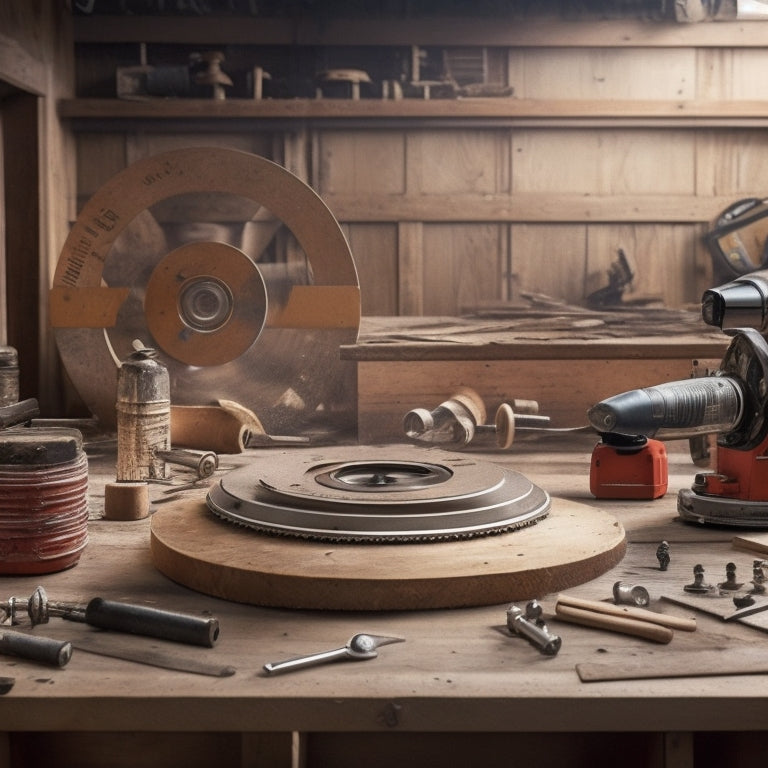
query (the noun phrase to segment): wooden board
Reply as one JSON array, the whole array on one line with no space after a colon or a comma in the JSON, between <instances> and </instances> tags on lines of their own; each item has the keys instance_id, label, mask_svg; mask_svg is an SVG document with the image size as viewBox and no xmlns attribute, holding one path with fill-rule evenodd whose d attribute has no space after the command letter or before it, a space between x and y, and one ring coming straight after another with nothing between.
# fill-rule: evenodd
<instances>
[{"instance_id":1,"label":"wooden board","mask_svg":"<svg viewBox=\"0 0 768 768\"><path fill-rule=\"evenodd\" d=\"M214 517L201 499L182 500L162 506L151 519L151 557L156 568L175 581L200 592L235 601L263 606L331 610L402 610L446 608L499 604L510 601L539 598L548 593L567 589L600 576L621 561L627 548L623 526L607 511L556 497L548 517L534 525L506 534L456 542L397 544L346 544L311 542L263 535Z\"/></svg>"},{"instance_id":2,"label":"wooden board","mask_svg":"<svg viewBox=\"0 0 768 768\"><path fill-rule=\"evenodd\" d=\"M635 656L610 663L588 662L576 664L576 670L582 682L594 682L614 680L631 680L732 675L764 674L768 672L768 654L763 647L740 647L737 653L729 653L721 649L690 650L684 654L660 658L656 655L650 656Z\"/></svg>"}]
</instances>

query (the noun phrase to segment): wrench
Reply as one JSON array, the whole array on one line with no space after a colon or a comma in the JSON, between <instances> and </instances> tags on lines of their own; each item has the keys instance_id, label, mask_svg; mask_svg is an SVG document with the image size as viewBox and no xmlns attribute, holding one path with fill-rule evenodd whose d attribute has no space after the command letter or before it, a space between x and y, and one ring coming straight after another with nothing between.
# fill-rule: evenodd
<instances>
[{"instance_id":1,"label":"wrench","mask_svg":"<svg viewBox=\"0 0 768 768\"><path fill-rule=\"evenodd\" d=\"M352 636L345 646L333 650L301 656L278 662L264 664L264 670L269 675L282 673L339 660L365 660L374 658L378 655L377 648L382 645L400 642L404 642L404 638L359 633Z\"/></svg>"}]
</instances>

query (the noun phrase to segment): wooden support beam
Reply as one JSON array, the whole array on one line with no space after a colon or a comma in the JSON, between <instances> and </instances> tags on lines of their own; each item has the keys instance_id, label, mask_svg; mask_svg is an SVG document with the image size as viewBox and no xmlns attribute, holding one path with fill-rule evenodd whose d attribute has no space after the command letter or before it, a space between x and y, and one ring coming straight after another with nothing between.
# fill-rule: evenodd
<instances>
[{"instance_id":1,"label":"wooden support beam","mask_svg":"<svg viewBox=\"0 0 768 768\"><path fill-rule=\"evenodd\" d=\"M493 46L538 47L544 46L595 47L764 47L768 23L759 21L682 24L671 21L601 20L570 21L547 17L529 19L498 16L490 17L459 18L427 16L370 20L314 18L308 15L297 18L217 17L214 24L206 17L152 16L150 24L146 16L76 16L75 41L79 43L100 42L129 42L166 43L169 39L186 44L312 45Z\"/></svg>"}]
</instances>

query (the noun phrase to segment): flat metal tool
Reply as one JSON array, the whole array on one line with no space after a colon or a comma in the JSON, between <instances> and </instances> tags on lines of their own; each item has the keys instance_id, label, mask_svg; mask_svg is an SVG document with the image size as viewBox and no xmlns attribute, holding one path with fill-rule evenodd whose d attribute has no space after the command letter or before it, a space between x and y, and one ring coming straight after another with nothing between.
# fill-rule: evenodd
<instances>
[{"instance_id":1,"label":"flat metal tool","mask_svg":"<svg viewBox=\"0 0 768 768\"><path fill-rule=\"evenodd\" d=\"M358 633L351 637L345 646L333 650L301 656L278 662L264 664L264 671L269 675L283 673L331 662L342 660L368 660L378 656L377 650L380 646L393 643L404 642L405 638L386 636L381 636L362 633Z\"/></svg>"},{"instance_id":2,"label":"flat metal tool","mask_svg":"<svg viewBox=\"0 0 768 768\"><path fill-rule=\"evenodd\" d=\"M236 670L233 666L197 659L179 657L178 651L168 652L155 647L145 648L131 648L114 642L104 643L94 637L82 636L71 642L73 648L88 653L171 670L217 677L226 677L234 675Z\"/></svg>"}]
</instances>

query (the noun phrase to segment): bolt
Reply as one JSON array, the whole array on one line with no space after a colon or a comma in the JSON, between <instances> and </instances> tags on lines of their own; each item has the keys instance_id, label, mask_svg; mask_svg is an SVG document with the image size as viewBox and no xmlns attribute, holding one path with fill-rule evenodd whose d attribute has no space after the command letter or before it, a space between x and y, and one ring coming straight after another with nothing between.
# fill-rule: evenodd
<instances>
[{"instance_id":1,"label":"bolt","mask_svg":"<svg viewBox=\"0 0 768 768\"><path fill-rule=\"evenodd\" d=\"M514 633L525 638L543 654L553 656L557 654L561 646L561 638L549 632L541 617L542 611L540 604L535 600L528 603L525 613L518 606L512 605L507 609L507 627Z\"/></svg>"}]
</instances>

